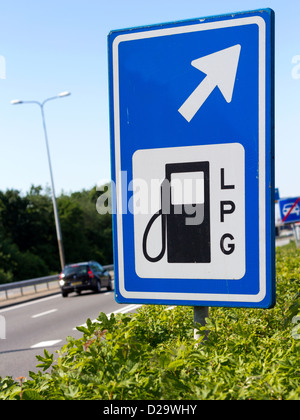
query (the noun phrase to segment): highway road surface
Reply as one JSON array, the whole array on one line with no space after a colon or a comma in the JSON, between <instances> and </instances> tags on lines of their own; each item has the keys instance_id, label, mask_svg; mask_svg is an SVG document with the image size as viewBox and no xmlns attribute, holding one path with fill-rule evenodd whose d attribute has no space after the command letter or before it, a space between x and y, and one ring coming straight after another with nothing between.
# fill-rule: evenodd
<instances>
[{"instance_id":1,"label":"highway road surface","mask_svg":"<svg viewBox=\"0 0 300 420\"><path fill-rule=\"evenodd\" d=\"M44 348L53 354L65 344L67 335L77 338L82 337L82 333L77 331L76 326L84 325L88 318L95 320L101 311L107 314L114 312L134 312L140 305L121 305L115 302L114 293L104 291L98 294L87 292L80 295L72 294L63 299L60 293L55 295L1 309L0 316L2 323L2 337L3 335L3 321L5 325L5 339L0 337L0 377L11 376L15 379L19 376L26 376L29 380L29 371L37 371L36 365L39 363L35 356L39 354L43 355Z\"/></svg>"}]
</instances>

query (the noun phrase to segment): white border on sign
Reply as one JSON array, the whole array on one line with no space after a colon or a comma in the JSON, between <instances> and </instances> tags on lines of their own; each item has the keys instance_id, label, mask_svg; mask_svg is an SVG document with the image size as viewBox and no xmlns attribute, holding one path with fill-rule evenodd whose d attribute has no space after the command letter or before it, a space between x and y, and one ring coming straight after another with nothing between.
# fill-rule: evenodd
<instances>
[{"instance_id":1,"label":"white border on sign","mask_svg":"<svg viewBox=\"0 0 300 420\"><path fill-rule=\"evenodd\" d=\"M265 211L266 207L265 196L265 134L266 122L265 109L266 63L266 28L264 19L259 16L251 16L242 18L177 27L152 30L125 34L117 36L113 42L113 85L115 152L115 175L117 190L117 240L118 252L119 286L120 292L123 297L129 299L144 299L182 301L193 301L238 302L257 303L262 301L266 295L266 252L265 248L266 232ZM243 26L257 23L259 30L259 149L259 292L256 294L228 294L206 293L189 293L128 291L125 288L123 244L123 236L122 209L121 160L120 131L119 77L119 66L118 47L121 42L165 36L200 31L230 27Z\"/></svg>"}]
</instances>

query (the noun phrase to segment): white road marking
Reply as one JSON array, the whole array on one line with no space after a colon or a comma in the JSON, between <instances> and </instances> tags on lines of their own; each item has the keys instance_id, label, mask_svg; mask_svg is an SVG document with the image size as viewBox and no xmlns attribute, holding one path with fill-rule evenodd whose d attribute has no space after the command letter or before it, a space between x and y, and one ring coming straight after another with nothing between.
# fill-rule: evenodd
<instances>
[{"instance_id":1,"label":"white road marking","mask_svg":"<svg viewBox=\"0 0 300 420\"><path fill-rule=\"evenodd\" d=\"M50 314L57 311L57 309L52 309L38 314L36 314L30 317L32 318L36 318L46 315Z\"/></svg>"},{"instance_id":2,"label":"white road marking","mask_svg":"<svg viewBox=\"0 0 300 420\"><path fill-rule=\"evenodd\" d=\"M34 304L44 302L53 299L57 298L61 298L61 294L59 292L59 294L51 296L45 298L39 299L21 304L17 304L14 306L13 306L0 310L0 313L6 312L24 307L29 306Z\"/></svg>"},{"instance_id":3,"label":"white road marking","mask_svg":"<svg viewBox=\"0 0 300 420\"><path fill-rule=\"evenodd\" d=\"M112 313L115 314L119 313L123 313L123 314L134 310L137 309L142 306L141 304L137 305L132 304L130 305L129 305L125 307L108 314L107 313L107 317L110 317Z\"/></svg>"},{"instance_id":4,"label":"white road marking","mask_svg":"<svg viewBox=\"0 0 300 420\"><path fill-rule=\"evenodd\" d=\"M52 340L40 342L31 346L30 348L37 348L44 347L42 348L53 346L58 343L62 341L61 339L57 340Z\"/></svg>"}]
</instances>

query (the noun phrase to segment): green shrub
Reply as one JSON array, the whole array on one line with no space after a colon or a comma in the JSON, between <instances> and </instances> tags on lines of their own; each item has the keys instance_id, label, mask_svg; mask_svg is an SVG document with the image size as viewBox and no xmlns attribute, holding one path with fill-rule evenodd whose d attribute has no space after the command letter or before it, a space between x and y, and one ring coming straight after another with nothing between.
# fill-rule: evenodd
<instances>
[{"instance_id":1,"label":"green shrub","mask_svg":"<svg viewBox=\"0 0 300 420\"><path fill-rule=\"evenodd\" d=\"M235 308L211 308L206 328L200 327L201 337L196 346L193 337L193 309L189 307L179 307L169 310L164 306L155 305L143 306L134 314L115 314L109 318L102 312L94 324L88 319L86 327L77 327L82 333L81 339L67 338L67 344L61 348L57 361L44 349L44 356L37 356L40 370L36 373L30 372L30 379L22 378L16 381L9 377L0 380L0 399L109 399L130 400L169 399L300 399L300 335L295 320L300 319L300 297L299 290L300 278L299 251L294 248L288 247L277 250L277 304L273 309L267 310ZM208 339L204 341L205 329L209 330Z\"/></svg>"},{"instance_id":2,"label":"green shrub","mask_svg":"<svg viewBox=\"0 0 300 420\"><path fill-rule=\"evenodd\" d=\"M4 269L0 268L0 284L3 284L8 283L12 281L13 277L12 273L9 271L7 272L6 273Z\"/></svg>"}]
</instances>

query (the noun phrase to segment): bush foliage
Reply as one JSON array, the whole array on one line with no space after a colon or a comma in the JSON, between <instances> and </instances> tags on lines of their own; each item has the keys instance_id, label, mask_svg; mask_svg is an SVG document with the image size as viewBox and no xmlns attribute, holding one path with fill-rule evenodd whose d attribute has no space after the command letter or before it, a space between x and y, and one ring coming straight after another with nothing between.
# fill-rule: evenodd
<instances>
[{"instance_id":1,"label":"bush foliage","mask_svg":"<svg viewBox=\"0 0 300 420\"><path fill-rule=\"evenodd\" d=\"M193 335L193 309L189 307L178 307L171 309L156 305L143 306L134 314L122 314L112 315L109 320L104 313L100 313L97 322L93 323L88 319L86 326L76 328L83 333L81 339L67 338L67 344L62 347L56 360L46 349L43 356L37 356L39 363L39 373L29 372L30 379L20 378L16 382L10 377L0 379L0 399L41 399L45 400L110 399L126 400L173 399L276 399L300 399L300 323L300 295L299 291L300 277L299 251L290 246L277 250L277 302L275 307L269 310L233 308L211 308L206 327L198 327L202 335L195 346ZM205 329L209 331L207 340L204 340Z\"/></svg>"}]
</instances>

